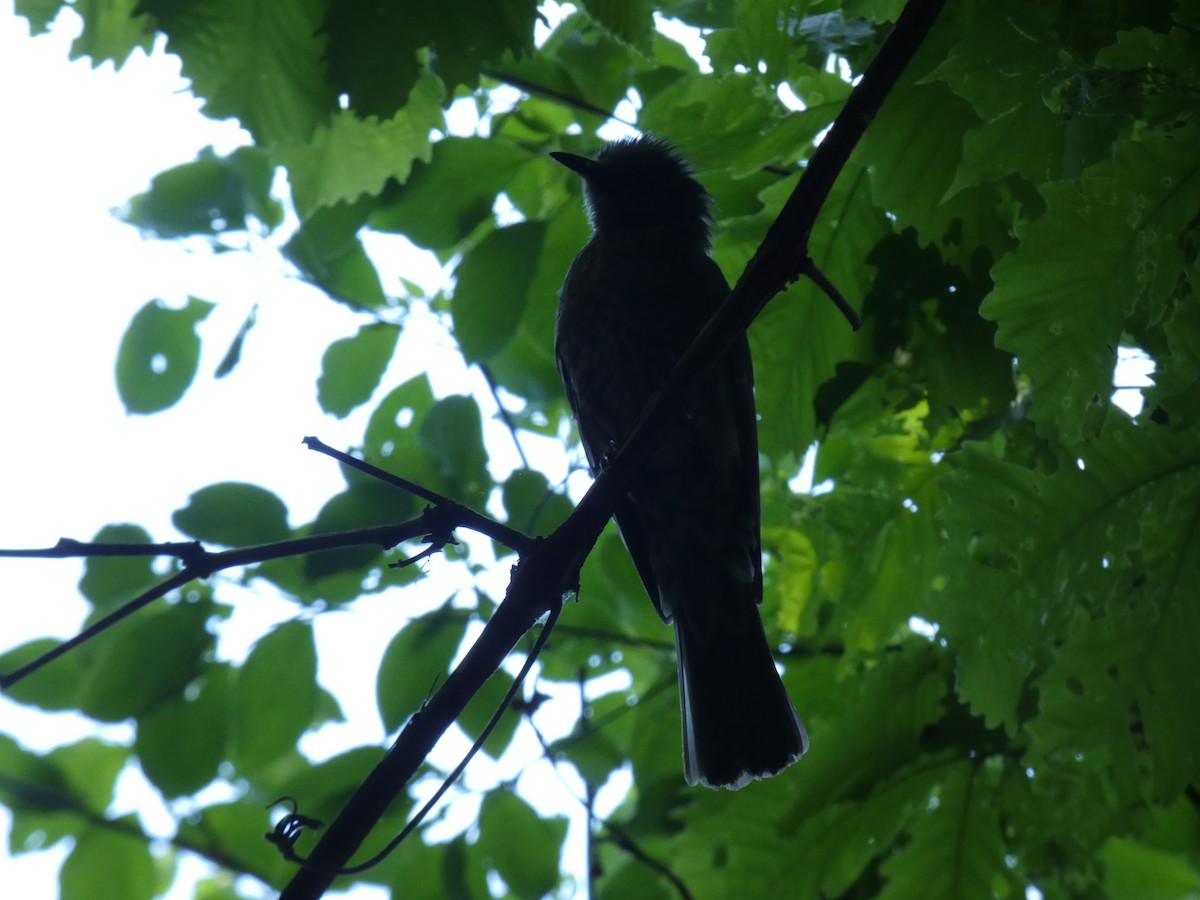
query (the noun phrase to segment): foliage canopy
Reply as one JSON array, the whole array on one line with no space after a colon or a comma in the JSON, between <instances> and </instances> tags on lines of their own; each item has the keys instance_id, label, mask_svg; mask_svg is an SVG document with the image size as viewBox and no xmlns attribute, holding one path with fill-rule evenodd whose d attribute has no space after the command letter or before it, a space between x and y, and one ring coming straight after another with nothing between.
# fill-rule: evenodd
<instances>
[{"instance_id":1,"label":"foliage canopy","mask_svg":"<svg viewBox=\"0 0 1200 900\"><path fill-rule=\"evenodd\" d=\"M542 678L570 683L625 669L633 687L597 698L570 737L547 749L595 789L628 764L635 788L608 822L595 822L593 888L596 896L670 898L680 882L696 897L966 897L1195 896L1200 890L1200 250L1200 8L1186 0L1010 3L952 2L839 180L813 232L813 257L866 321L856 334L807 282L776 298L751 329L760 417L767 592L762 612L813 746L784 776L731 795L682 786L672 650L616 536L606 532L543 660ZM381 384L410 308L424 304L451 323L463 355L501 389L515 433L568 434L550 345L557 288L588 231L574 178L545 159L550 149L590 152L610 110L634 97L637 127L678 143L718 203L714 255L733 281L751 255L813 148L903 5L899 1L583 3L534 46L535 7L525 0L428 4L145 0L73 5L86 24L73 53L119 64L162 33L211 117L237 117L254 143L162 173L128 208L128 221L159 239L270 234L300 217L284 251L295 270L362 323L356 336L330 344L317 390L323 407L337 417L370 403L361 456L480 510L496 497L514 528L546 534L570 511L563 487L533 468L493 475L474 397L436 397L427 378ZM75 836L61 879L64 898L114 884L128 900L151 897L164 886L137 820L105 818L117 772L133 758L165 798L189 797L217 778L237 785L237 797L181 819L171 854L196 851L221 865L202 895L237 898L236 873L281 887L292 870L263 839L266 802L290 794L308 815L329 819L382 752L366 746L314 766L296 751L298 737L340 713L317 683L311 617L412 580L378 552L354 550L265 563L247 573L295 600L297 617L263 637L240 667L213 656L222 587L190 586L15 687L12 697L42 708L137 724L132 747L89 739L39 758L0 733L0 799L13 813L12 851ZM411 840L383 865L356 877L407 897L489 897L489 873L517 897L571 893L559 869L564 822L543 819L504 785L485 796L477 828L444 844ZM308 525L290 528L284 503L258 485L228 483L199 489L173 520L184 535L226 547L402 520L418 507L348 471L346 485ZM149 414L173 405L196 378L196 328L211 306L198 298L179 311L147 305L116 349L118 382L129 411ZM379 671L378 706L388 729L410 717L491 599L480 593L477 610L444 607L398 633ZM362 241L363 230L401 234L458 266L449 296L387 295ZM157 578L144 559L91 559L80 588L98 618ZM1131 353L1151 359L1155 373L1136 415L1112 403L1118 358ZM653 10L703 30L710 72L654 26ZM448 135L447 107L473 103L483 116L477 133ZM17 2L36 33L60 11L56 0ZM816 491L796 491L794 478L814 443ZM149 541L137 526L112 525L97 540ZM5 672L46 646L15 647L0 660ZM498 756L514 732L514 715L485 748ZM463 727L477 735L488 709L482 697ZM408 810L400 801L380 830L394 833ZM286 171L288 196L272 194L272 174ZM496 99L500 83L521 89L511 104ZM236 370L240 338L221 371Z\"/></svg>"}]
</instances>

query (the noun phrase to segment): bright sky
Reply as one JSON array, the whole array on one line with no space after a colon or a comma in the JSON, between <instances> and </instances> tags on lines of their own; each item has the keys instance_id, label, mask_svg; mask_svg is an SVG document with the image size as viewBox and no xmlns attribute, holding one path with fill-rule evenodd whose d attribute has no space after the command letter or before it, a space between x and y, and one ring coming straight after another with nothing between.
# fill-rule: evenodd
<instances>
[{"instance_id":1,"label":"bright sky","mask_svg":"<svg viewBox=\"0 0 1200 900\"><path fill-rule=\"evenodd\" d=\"M270 487L288 504L293 524L305 523L342 484L335 463L301 447L300 438L313 433L336 447L361 439L366 410L339 423L318 409L315 388L322 353L330 341L354 333L363 320L287 275L274 252L212 254L201 245L146 241L109 212L146 187L157 172L190 160L208 143L224 154L248 139L233 122L215 123L201 116L173 57L136 53L121 71L66 60L79 20L67 12L50 35L30 40L26 22L0 3L0 77L4 86L0 187L6 206L0 239L7 253L0 271L0 422L5 427L0 462L0 547L47 547L63 535L87 540L107 522L141 523L157 539L177 539L169 515L201 486L231 479ZM374 673L386 642L408 616L432 607L466 583L445 563L429 590L356 603L353 615L320 616L318 627L324 685L338 695L351 722L327 728L301 745L315 759L384 737L374 705ZM179 305L191 294L219 304L200 328L204 350L196 383L177 407L147 418L125 415L111 374L120 337L135 311L152 298ZM1 652L35 637L73 635L87 609L75 591L82 564L74 561L0 560L0 595L4 600ZM479 390L480 380L465 370L449 336L429 317L415 316L384 384L386 390L427 369L439 394ZM45 750L91 732L77 717L43 715L0 698L0 730L14 734L30 749ZM220 654L236 659L272 624L297 614L295 605L243 591L234 621L221 633ZM57 894L57 871L67 847L0 860L0 884L18 896L44 898ZM405 248L402 241L375 241L369 246L395 294L401 275L433 292L445 277L431 257ZM539 785L530 798L541 811L573 814L570 870L583 869L580 815L544 762L522 784ZM466 785L479 788L519 770L540 754L530 735L495 767L482 758L467 772ZM170 819L150 804L137 772L121 778L115 813L137 809L150 830L167 831ZM219 383L211 375L253 304L260 310L237 371ZM510 438L490 433L488 444L501 475L517 463ZM449 767L468 744L450 736L438 760ZM109 740L126 742L132 731L123 725L100 732ZM469 821L475 804L468 798L456 820ZM559 721L569 721L575 712L560 705ZM0 810L0 834L7 834L9 818ZM548 721L551 738L562 732Z\"/></svg>"}]
</instances>

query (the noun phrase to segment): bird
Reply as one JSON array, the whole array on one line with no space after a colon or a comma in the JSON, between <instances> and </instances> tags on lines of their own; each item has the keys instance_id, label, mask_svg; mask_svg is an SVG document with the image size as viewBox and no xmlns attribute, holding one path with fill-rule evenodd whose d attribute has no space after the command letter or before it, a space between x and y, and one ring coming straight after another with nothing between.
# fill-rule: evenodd
<instances>
[{"instance_id":1,"label":"bird","mask_svg":"<svg viewBox=\"0 0 1200 900\"><path fill-rule=\"evenodd\" d=\"M758 610L763 595L759 469L752 359L744 333L708 375L690 391L674 421L616 506L614 519L643 584L663 621L673 626L678 663L685 779L689 785L734 789L782 771L807 751L808 735L779 676ZM666 141L647 135L607 143L591 158L561 151L549 154L580 177L592 235L570 265L559 296L555 330L555 359L593 476L628 435L644 406L668 379L676 363L730 291L727 281L711 255L712 200L681 155Z\"/></svg>"}]
</instances>

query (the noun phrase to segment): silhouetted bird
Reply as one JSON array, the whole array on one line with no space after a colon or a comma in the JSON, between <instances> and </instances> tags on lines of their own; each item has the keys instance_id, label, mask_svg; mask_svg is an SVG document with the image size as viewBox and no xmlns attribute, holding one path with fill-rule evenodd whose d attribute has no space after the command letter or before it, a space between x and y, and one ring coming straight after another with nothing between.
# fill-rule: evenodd
<instances>
[{"instance_id":1,"label":"silhouetted bird","mask_svg":"<svg viewBox=\"0 0 1200 900\"><path fill-rule=\"evenodd\" d=\"M759 474L752 366L748 343L743 335L704 381L691 392L678 419L646 463L614 516L645 587L663 620L674 625L679 664L685 772L688 783L733 788L779 772L806 752L808 739L777 672L756 607L762 598ZM680 157L664 141L643 137L609 144L592 160L565 152L552 157L581 176L593 236L572 263L561 292L555 343L558 366L593 473L607 452L621 445L648 400L669 377L674 365L728 293L727 282L709 254L710 198Z\"/></svg>"}]
</instances>

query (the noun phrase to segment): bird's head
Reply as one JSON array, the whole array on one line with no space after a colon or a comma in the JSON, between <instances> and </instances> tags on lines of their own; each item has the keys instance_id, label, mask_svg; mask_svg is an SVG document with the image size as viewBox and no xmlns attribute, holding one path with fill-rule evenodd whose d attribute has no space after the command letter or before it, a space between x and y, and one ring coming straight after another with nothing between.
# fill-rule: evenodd
<instances>
[{"instance_id":1,"label":"bird's head","mask_svg":"<svg viewBox=\"0 0 1200 900\"><path fill-rule=\"evenodd\" d=\"M659 233L697 240L707 247L711 224L710 197L679 154L667 142L647 136L612 142L601 149L595 159L557 151L549 154L557 161L578 174L584 180L584 194L592 227L598 233L608 235L624 231L651 229Z\"/></svg>"}]
</instances>

